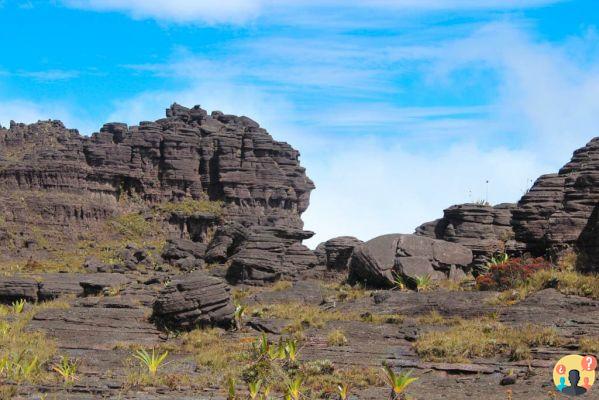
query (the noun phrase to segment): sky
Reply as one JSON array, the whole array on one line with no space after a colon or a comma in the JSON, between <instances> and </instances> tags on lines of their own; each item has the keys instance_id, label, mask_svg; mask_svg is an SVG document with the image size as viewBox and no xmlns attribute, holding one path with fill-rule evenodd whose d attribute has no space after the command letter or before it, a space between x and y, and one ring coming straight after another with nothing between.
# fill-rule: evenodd
<instances>
[{"instance_id":1,"label":"sky","mask_svg":"<svg viewBox=\"0 0 599 400\"><path fill-rule=\"evenodd\" d=\"M276 140L287 141L300 151L302 164L316 184L308 211L304 213L305 228L318 234L306 243L311 246L335 236L350 235L366 240L385 233L410 233L422 223L442 216L442 210L453 204L483 200L493 203L516 202L539 175L557 171L575 151L599 133L599 1L589 0L222 0L213 3L206 0L60 0L42 1L0 0L0 124L55 118L89 136L108 121L132 123L160 118L172 102L251 117L267 129Z\"/></svg>"}]
</instances>

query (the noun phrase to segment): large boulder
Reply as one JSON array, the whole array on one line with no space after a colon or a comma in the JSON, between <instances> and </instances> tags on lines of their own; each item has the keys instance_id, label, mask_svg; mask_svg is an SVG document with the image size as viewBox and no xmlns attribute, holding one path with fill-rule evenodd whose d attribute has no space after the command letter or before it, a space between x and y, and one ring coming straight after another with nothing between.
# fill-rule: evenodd
<instances>
[{"instance_id":1,"label":"large boulder","mask_svg":"<svg viewBox=\"0 0 599 400\"><path fill-rule=\"evenodd\" d=\"M192 241L188 239L170 239L165 246L161 255L163 260L170 265L176 266L185 271L189 271L193 269L198 269L204 266L204 259L206 252L206 244Z\"/></svg>"},{"instance_id":2,"label":"large boulder","mask_svg":"<svg viewBox=\"0 0 599 400\"><path fill-rule=\"evenodd\" d=\"M287 279L296 279L303 273L318 265L318 261L313 251L301 244L301 241L312 236L313 232L290 228L278 227L255 227L249 233L247 239L239 245L239 250L231 258L231 264L227 272L227 278L231 283L262 284L276 281L283 277Z\"/></svg>"},{"instance_id":3,"label":"large boulder","mask_svg":"<svg viewBox=\"0 0 599 400\"><path fill-rule=\"evenodd\" d=\"M472 262L472 252L464 246L448 242L415 235L393 234L388 234L373 239L355 248L349 264L350 281L363 282L370 286L383 287L388 287L392 286L396 274L413 281L416 277L430 276L434 280L450 278L455 279L464 278L469 271L469 266Z\"/></svg>"},{"instance_id":4,"label":"large boulder","mask_svg":"<svg viewBox=\"0 0 599 400\"><path fill-rule=\"evenodd\" d=\"M201 271L196 271L173 281L160 292L153 306L153 320L161 327L166 327L170 329L188 330L196 327L209 326L231 326L235 309L231 298L229 286L221 279L211 276Z\"/></svg>"},{"instance_id":5,"label":"large boulder","mask_svg":"<svg viewBox=\"0 0 599 400\"><path fill-rule=\"evenodd\" d=\"M355 237L347 236L343 236L331 239L318 245L315 251L315 253L318 258L319 263L326 266L328 270L345 271L349 270L349 263L354 251L354 248L363 244L363 242Z\"/></svg>"}]
</instances>

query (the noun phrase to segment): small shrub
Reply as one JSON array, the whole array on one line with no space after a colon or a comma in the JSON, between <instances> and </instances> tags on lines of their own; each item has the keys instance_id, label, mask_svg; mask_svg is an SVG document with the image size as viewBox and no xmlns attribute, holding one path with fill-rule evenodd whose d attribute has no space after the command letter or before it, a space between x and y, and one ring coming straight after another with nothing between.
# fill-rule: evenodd
<instances>
[{"instance_id":1,"label":"small shrub","mask_svg":"<svg viewBox=\"0 0 599 400\"><path fill-rule=\"evenodd\" d=\"M434 286L432 278L429 274L424 276L416 276L414 280L416 287L417 292L426 291L430 289Z\"/></svg>"},{"instance_id":2,"label":"small shrub","mask_svg":"<svg viewBox=\"0 0 599 400\"><path fill-rule=\"evenodd\" d=\"M537 272L551 269L551 264L542 258L529 259L517 258L513 258L501 263L491 264L488 273L477 276L477 285L482 290L504 290L514 288L526 281Z\"/></svg>"},{"instance_id":3,"label":"small shrub","mask_svg":"<svg viewBox=\"0 0 599 400\"><path fill-rule=\"evenodd\" d=\"M348 342L348 341L343 331L339 330L340 329L335 329L330 332L327 337L327 342L329 346L345 346Z\"/></svg>"}]
</instances>

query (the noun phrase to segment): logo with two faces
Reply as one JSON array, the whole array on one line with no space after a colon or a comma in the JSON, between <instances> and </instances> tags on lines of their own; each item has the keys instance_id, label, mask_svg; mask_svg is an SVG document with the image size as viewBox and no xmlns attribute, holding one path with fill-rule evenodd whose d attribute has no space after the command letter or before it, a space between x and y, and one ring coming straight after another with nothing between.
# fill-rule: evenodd
<instances>
[{"instance_id":1,"label":"logo with two faces","mask_svg":"<svg viewBox=\"0 0 599 400\"><path fill-rule=\"evenodd\" d=\"M565 394L574 396L583 395L590 391L595 381L595 370L597 366L597 360L594 356L588 355L583 356L579 355L567 355L558 361L553 370L553 380L557 391Z\"/></svg>"}]
</instances>

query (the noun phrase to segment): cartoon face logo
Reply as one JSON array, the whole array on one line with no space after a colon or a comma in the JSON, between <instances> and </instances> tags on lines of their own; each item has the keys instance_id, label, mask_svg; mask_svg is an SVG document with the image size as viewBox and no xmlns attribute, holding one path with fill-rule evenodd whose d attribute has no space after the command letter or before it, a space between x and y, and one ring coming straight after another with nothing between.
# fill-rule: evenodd
<instances>
[{"instance_id":1,"label":"cartoon face logo","mask_svg":"<svg viewBox=\"0 0 599 400\"><path fill-rule=\"evenodd\" d=\"M553 381L556 387L556 390L565 394L578 396L587 393L591 388L595 381L595 370L597 366L597 359L591 355L580 356L582 355L569 355L560 359L553 368Z\"/></svg>"}]
</instances>

